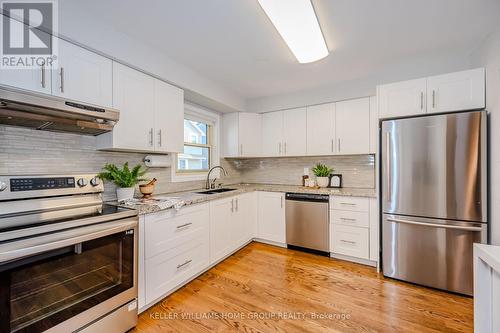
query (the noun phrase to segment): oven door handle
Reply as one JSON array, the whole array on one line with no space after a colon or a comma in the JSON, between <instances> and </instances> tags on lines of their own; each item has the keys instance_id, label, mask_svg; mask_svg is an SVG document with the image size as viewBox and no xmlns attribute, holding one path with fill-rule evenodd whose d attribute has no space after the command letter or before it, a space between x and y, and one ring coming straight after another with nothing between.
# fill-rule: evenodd
<instances>
[{"instance_id":1,"label":"oven door handle","mask_svg":"<svg viewBox=\"0 0 500 333\"><path fill-rule=\"evenodd\" d=\"M133 218L126 219L110 222L100 223L96 224L53 233L6 243L0 245L0 264L45 252L99 238L136 228L138 224L138 220L136 216Z\"/></svg>"}]
</instances>

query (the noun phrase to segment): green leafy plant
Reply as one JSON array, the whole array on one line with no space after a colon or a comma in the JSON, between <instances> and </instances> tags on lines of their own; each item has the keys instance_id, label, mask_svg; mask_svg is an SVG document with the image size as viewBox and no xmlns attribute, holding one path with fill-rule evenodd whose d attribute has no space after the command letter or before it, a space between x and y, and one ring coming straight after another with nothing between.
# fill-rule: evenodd
<instances>
[{"instance_id":1,"label":"green leafy plant","mask_svg":"<svg viewBox=\"0 0 500 333\"><path fill-rule=\"evenodd\" d=\"M135 186L138 182L148 180L143 177L147 170L141 168L141 165L136 165L134 168L130 169L127 161L121 169L113 164L106 164L104 167L102 172L97 175L101 179L113 182L118 186L122 188L126 188Z\"/></svg>"},{"instance_id":2,"label":"green leafy plant","mask_svg":"<svg viewBox=\"0 0 500 333\"><path fill-rule=\"evenodd\" d=\"M315 165L312 170L316 177L329 177L329 176L333 171L333 169L326 166L326 165L319 163Z\"/></svg>"}]
</instances>

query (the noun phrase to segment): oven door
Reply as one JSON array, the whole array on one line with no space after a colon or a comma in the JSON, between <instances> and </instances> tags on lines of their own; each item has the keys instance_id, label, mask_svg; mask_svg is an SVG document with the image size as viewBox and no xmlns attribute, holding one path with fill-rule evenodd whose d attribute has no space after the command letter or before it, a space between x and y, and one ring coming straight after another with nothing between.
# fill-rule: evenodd
<instances>
[{"instance_id":1,"label":"oven door","mask_svg":"<svg viewBox=\"0 0 500 333\"><path fill-rule=\"evenodd\" d=\"M87 325L137 297L137 250L137 218L132 218L82 227L55 233L0 244L0 332L42 332L47 331L70 332Z\"/></svg>"}]
</instances>

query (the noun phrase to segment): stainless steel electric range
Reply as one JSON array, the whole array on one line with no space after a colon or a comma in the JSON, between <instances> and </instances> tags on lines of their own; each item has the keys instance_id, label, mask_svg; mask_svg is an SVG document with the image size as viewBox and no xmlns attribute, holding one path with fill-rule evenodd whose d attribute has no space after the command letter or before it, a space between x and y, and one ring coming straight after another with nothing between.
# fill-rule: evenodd
<instances>
[{"instance_id":1,"label":"stainless steel electric range","mask_svg":"<svg viewBox=\"0 0 500 333\"><path fill-rule=\"evenodd\" d=\"M138 220L137 211L104 204L102 200L103 185L95 175L39 175L35 176L0 176L0 332L111 332L122 333L137 325L137 230Z\"/></svg>"}]
</instances>

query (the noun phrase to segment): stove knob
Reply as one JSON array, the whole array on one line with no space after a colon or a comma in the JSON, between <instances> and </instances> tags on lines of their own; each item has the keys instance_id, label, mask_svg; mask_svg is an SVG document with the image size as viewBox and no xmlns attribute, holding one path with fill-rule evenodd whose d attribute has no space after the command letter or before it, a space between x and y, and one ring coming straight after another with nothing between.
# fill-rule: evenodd
<instances>
[{"instance_id":1,"label":"stove knob","mask_svg":"<svg viewBox=\"0 0 500 333\"><path fill-rule=\"evenodd\" d=\"M90 180L90 184L95 187L96 185L97 187L100 183L100 181L98 177L95 177Z\"/></svg>"},{"instance_id":2,"label":"stove knob","mask_svg":"<svg viewBox=\"0 0 500 333\"><path fill-rule=\"evenodd\" d=\"M4 182L0 182L0 192L6 190L7 188L7 184Z\"/></svg>"},{"instance_id":3,"label":"stove knob","mask_svg":"<svg viewBox=\"0 0 500 333\"><path fill-rule=\"evenodd\" d=\"M79 179L78 179L77 183L79 187L83 187L87 185L87 180L86 180L82 178L81 178Z\"/></svg>"}]
</instances>

